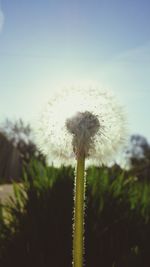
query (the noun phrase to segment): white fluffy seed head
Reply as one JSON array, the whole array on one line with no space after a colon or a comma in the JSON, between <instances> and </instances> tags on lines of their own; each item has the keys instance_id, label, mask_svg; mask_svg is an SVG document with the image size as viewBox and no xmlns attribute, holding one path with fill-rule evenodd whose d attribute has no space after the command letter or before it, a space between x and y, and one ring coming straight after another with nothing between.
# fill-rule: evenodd
<instances>
[{"instance_id":1,"label":"white fluffy seed head","mask_svg":"<svg viewBox=\"0 0 150 267\"><path fill-rule=\"evenodd\" d=\"M96 89L91 87L82 88L78 87L79 88L72 88L60 91L54 94L47 105L44 109L37 123L36 136L37 144L41 151L47 156L49 161L55 165L75 165L75 158L83 154L87 157L86 164L89 165L99 165L103 164L107 165L110 161L114 160L116 153L119 149L126 139L127 134L126 127L126 121L123 109L118 103L113 94L107 91L97 88Z\"/></svg>"},{"instance_id":2,"label":"white fluffy seed head","mask_svg":"<svg viewBox=\"0 0 150 267\"><path fill-rule=\"evenodd\" d=\"M66 120L66 127L68 131L72 134L72 140L73 150L77 158L82 157L88 157L90 148L93 144L93 139L95 135L98 131L100 127L100 124L98 118L90 112L88 111L84 111L86 112L76 112L78 113L74 116Z\"/></svg>"}]
</instances>

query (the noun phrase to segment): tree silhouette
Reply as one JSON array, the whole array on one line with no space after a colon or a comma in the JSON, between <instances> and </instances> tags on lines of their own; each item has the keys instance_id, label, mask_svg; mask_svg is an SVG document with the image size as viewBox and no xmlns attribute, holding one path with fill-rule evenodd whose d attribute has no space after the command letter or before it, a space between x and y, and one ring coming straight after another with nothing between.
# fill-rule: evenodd
<instances>
[{"instance_id":1,"label":"tree silhouette","mask_svg":"<svg viewBox=\"0 0 150 267\"><path fill-rule=\"evenodd\" d=\"M6 119L6 121L1 125L0 130L0 164L0 175L1 181L4 180L11 181L12 179L19 180L20 180L23 172L23 169L26 169L29 162L33 157L37 159L42 160L44 163L44 157L41 155L33 141L32 132L31 128L29 124L25 124L21 119L17 121L13 122L8 119Z\"/></svg>"},{"instance_id":2,"label":"tree silhouette","mask_svg":"<svg viewBox=\"0 0 150 267\"><path fill-rule=\"evenodd\" d=\"M150 180L150 146L146 138L142 136L137 134L138 135L132 135L130 139L129 146L129 147L126 151L126 155L128 159L130 162L132 172L136 173L136 174L139 179Z\"/></svg>"}]
</instances>

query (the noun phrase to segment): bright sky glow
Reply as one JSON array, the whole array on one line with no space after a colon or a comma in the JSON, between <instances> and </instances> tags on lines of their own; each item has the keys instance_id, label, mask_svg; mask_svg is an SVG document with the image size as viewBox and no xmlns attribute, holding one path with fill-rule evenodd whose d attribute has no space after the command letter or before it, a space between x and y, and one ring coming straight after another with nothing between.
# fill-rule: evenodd
<instances>
[{"instance_id":1,"label":"bright sky glow","mask_svg":"<svg viewBox=\"0 0 150 267\"><path fill-rule=\"evenodd\" d=\"M53 90L58 87L73 82L91 81L98 82L106 88L112 89L119 98L126 108L131 133L138 133L144 135L150 140L149 107L150 89L150 0L89 0L41 0L37 1L31 0L0 0L0 121L7 117L12 118L21 118L33 122L36 115L43 103L48 100Z\"/></svg>"}]
</instances>

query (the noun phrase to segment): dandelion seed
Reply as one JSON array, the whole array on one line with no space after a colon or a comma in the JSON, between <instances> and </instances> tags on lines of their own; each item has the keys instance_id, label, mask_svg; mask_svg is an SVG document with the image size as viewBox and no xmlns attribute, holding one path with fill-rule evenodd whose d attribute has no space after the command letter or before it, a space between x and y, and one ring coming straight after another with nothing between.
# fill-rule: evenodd
<instances>
[{"instance_id":1,"label":"dandelion seed","mask_svg":"<svg viewBox=\"0 0 150 267\"><path fill-rule=\"evenodd\" d=\"M83 112L79 112L73 117L69 119L67 119L66 123L66 127L69 132L73 135L72 143L73 147L73 150L76 156L76 158L84 156L84 157L88 157L89 152L90 148L91 147L93 142L93 138L98 130L100 126L100 125L99 121L97 117L91 113L87 111Z\"/></svg>"},{"instance_id":2,"label":"dandelion seed","mask_svg":"<svg viewBox=\"0 0 150 267\"><path fill-rule=\"evenodd\" d=\"M99 165L104 164L106 165L115 158L117 151L119 151L121 143L122 145L126 138L126 121L123 110L112 93L98 88L88 87L90 88L72 88L60 91L53 95L44 110L38 122L37 131L37 143L42 152L48 157L49 162L53 162L54 165L59 163L63 165L71 165L75 166L76 162L75 160L77 151L75 151L74 143L78 141L81 145L81 141L85 144L86 161L86 165ZM90 132L88 128L92 127L92 118L97 121L96 127L90 131L95 131L91 137L89 136ZM75 130L81 132L78 140L78 134L67 128L70 127L75 127L80 122L80 128ZM85 125L83 127L83 120Z\"/></svg>"}]
</instances>

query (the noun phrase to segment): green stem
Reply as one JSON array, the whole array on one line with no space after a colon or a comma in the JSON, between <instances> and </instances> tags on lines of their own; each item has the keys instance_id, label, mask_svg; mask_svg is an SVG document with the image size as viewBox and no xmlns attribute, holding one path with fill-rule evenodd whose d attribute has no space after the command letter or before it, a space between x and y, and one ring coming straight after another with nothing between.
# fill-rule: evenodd
<instances>
[{"instance_id":1,"label":"green stem","mask_svg":"<svg viewBox=\"0 0 150 267\"><path fill-rule=\"evenodd\" d=\"M73 246L73 267L82 267L83 265L83 261L84 233L84 206L85 186L84 176L85 168L85 158L83 157L78 159L77 160L77 167L75 181L75 187L74 192L75 196L74 205L75 205L74 210L74 217Z\"/></svg>"}]
</instances>

